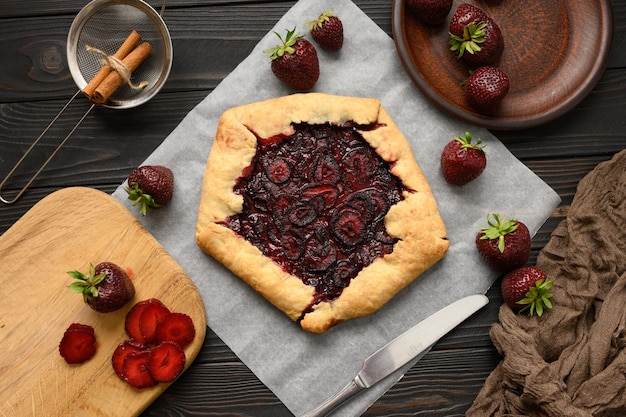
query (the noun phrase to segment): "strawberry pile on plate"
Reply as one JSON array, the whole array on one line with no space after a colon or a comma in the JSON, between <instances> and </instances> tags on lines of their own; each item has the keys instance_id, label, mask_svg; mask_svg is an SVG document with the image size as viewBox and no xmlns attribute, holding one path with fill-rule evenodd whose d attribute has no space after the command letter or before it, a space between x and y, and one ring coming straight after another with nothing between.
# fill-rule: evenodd
<instances>
[{"instance_id":1,"label":"strawberry pile on plate","mask_svg":"<svg viewBox=\"0 0 626 417\"><path fill-rule=\"evenodd\" d=\"M484 114L493 114L497 112L510 88L510 81L508 75L497 66L504 49L504 38L498 25L483 9L467 3L462 3L457 7L449 23L449 42L450 50L456 54L456 58L463 61L470 69L470 77L462 83L467 103L474 109ZM409 12L424 24L432 26L442 24L451 10L453 1L449 0L407 0L407 7Z\"/></svg>"}]
</instances>

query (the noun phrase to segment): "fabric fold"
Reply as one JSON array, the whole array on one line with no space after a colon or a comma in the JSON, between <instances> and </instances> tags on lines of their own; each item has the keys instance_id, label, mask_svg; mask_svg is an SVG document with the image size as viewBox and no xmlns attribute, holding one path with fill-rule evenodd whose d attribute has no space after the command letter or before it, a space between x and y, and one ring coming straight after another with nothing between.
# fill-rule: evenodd
<instances>
[{"instance_id":1,"label":"fabric fold","mask_svg":"<svg viewBox=\"0 0 626 417\"><path fill-rule=\"evenodd\" d=\"M488 379L466 415L470 417L501 416L587 416L618 417L626 414L626 149L602 163L581 180L567 217L557 226L548 243L539 254L536 265L544 270L547 276L555 280L553 303L555 307L540 318L516 315L505 304L499 310L499 322L493 325L490 333L493 343L503 358Z\"/></svg>"}]
</instances>

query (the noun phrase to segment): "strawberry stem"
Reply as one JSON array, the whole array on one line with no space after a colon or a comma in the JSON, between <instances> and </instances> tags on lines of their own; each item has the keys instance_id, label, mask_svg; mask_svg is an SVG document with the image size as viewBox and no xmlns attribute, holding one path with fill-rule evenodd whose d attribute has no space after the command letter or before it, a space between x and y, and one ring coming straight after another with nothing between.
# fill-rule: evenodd
<instances>
[{"instance_id":1,"label":"strawberry stem","mask_svg":"<svg viewBox=\"0 0 626 417\"><path fill-rule=\"evenodd\" d=\"M70 291L83 294L83 297L86 303L88 296L98 297L98 291L96 287L98 284L102 282L106 275L105 273L95 274L95 268L93 264L90 264L90 269L88 275L76 270L66 272L72 277L77 280L71 283L68 287Z\"/></svg>"},{"instance_id":2,"label":"strawberry stem","mask_svg":"<svg viewBox=\"0 0 626 417\"><path fill-rule=\"evenodd\" d=\"M554 282L552 279L538 279L525 295L525 298L516 302L518 304L526 306L519 311L522 312L528 311L528 316L531 316L535 313L541 317L545 309L551 309L553 306L550 300L553 294L550 290Z\"/></svg>"},{"instance_id":3,"label":"strawberry stem","mask_svg":"<svg viewBox=\"0 0 626 417\"><path fill-rule=\"evenodd\" d=\"M280 40L281 44L272 48L263 51L263 53L271 53L270 59L273 60L283 56L285 54L292 54L296 52L294 46L298 39L302 38L303 36L296 32L295 26L292 30L288 30L284 41L278 32L273 32Z\"/></svg>"},{"instance_id":4,"label":"strawberry stem","mask_svg":"<svg viewBox=\"0 0 626 417\"><path fill-rule=\"evenodd\" d=\"M156 203L151 195L143 193L143 192L139 187L138 183L132 182L130 187L126 187L126 191L128 194L128 199L134 202L133 207L140 203L140 213L145 216L147 214L148 208L156 208L161 206L157 203Z\"/></svg>"},{"instance_id":5,"label":"strawberry stem","mask_svg":"<svg viewBox=\"0 0 626 417\"><path fill-rule=\"evenodd\" d=\"M505 243L504 236L518 229L518 222L515 220L509 220L501 219L499 215L494 213L492 214L493 220L488 216L487 217L488 226L481 229L483 233L480 239L487 240L494 239L498 239L498 248L501 253L503 253L505 248Z\"/></svg>"},{"instance_id":6,"label":"strawberry stem","mask_svg":"<svg viewBox=\"0 0 626 417\"><path fill-rule=\"evenodd\" d=\"M485 42L485 32L484 30L488 23L480 21L478 24L474 23L463 27L463 36L459 36L449 33L450 37L449 43L451 52L458 52L457 58L461 58L465 52L473 54L481 50L479 44Z\"/></svg>"}]
</instances>

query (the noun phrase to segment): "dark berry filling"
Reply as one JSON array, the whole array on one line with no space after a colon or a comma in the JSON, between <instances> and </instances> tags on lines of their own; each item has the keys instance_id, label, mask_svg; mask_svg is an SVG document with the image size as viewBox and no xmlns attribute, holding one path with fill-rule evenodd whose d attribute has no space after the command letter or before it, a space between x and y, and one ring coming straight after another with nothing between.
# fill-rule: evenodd
<instances>
[{"instance_id":1,"label":"dark berry filling","mask_svg":"<svg viewBox=\"0 0 626 417\"><path fill-rule=\"evenodd\" d=\"M357 274L376 259L392 252L396 240L386 232L384 218L390 207L402 200L403 185L399 179L390 173L390 164L383 160L367 143L354 125L337 126L328 124L314 125L303 123L295 125L295 133L290 136L279 136L258 139L257 153L234 187L234 192L244 197L243 212L229 217L222 223L247 240L289 273L300 278L303 282L316 288L315 303L335 299ZM375 125L357 127L361 129L375 129Z\"/></svg>"}]
</instances>

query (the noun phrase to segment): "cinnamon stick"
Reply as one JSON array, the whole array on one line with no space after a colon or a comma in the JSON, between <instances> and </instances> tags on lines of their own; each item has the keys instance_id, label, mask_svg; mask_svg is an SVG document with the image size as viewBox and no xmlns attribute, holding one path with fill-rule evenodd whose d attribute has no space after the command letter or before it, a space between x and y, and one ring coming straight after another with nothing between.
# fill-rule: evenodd
<instances>
[{"instance_id":1,"label":"cinnamon stick","mask_svg":"<svg viewBox=\"0 0 626 417\"><path fill-rule=\"evenodd\" d=\"M91 97L91 101L95 104L100 105L105 103L117 88L123 84L124 80L118 71L111 71L106 77L97 87ZM147 41L139 45L122 60L122 62L127 69L130 74L152 53L152 47Z\"/></svg>"},{"instance_id":2,"label":"cinnamon stick","mask_svg":"<svg viewBox=\"0 0 626 417\"><path fill-rule=\"evenodd\" d=\"M134 50L141 40L141 37L137 31L133 30L113 56L122 61L130 52ZM94 92L103 80L108 76L112 69L109 65L104 65L94 77L89 82L83 89L82 91L90 100L92 97Z\"/></svg>"}]
</instances>

